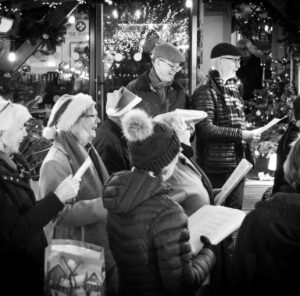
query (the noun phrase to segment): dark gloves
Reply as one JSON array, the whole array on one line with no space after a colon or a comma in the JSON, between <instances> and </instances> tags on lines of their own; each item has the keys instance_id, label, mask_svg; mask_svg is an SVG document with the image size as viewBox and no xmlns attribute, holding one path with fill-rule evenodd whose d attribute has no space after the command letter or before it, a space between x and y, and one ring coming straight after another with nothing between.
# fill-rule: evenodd
<instances>
[{"instance_id":1,"label":"dark gloves","mask_svg":"<svg viewBox=\"0 0 300 296\"><path fill-rule=\"evenodd\" d=\"M209 238L205 237L207 236L202 235L200 238L200 239L203 244L203 248L205 248L209 249L215 253L216 251L216 245L214 245L210 242Z\"/></svg>"}]
</instances>

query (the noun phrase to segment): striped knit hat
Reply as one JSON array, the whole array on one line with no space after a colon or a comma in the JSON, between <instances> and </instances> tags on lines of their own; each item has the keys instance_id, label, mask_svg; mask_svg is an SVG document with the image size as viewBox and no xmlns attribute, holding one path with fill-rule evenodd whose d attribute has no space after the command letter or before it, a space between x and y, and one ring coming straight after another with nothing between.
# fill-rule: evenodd
<instances>
[{"instance_id":1,"label":"striped knit hat","mask_svg":"<svg viewBox=\"0 0 300 296\"><path fill-rule=\"evenodd\" d=\"M70 95L66 94L60 97L52 108L50 116L46 127L43 132L43 136L47 139L54 139L56 134L58 130L61 131L69 131L74 124L75 124L82 114L83 114L89 109L94 106L95 106L95 102L93 100L91 96L81 93L74 95Z\"/></svg>"},{"instance_id":2,"label":"striped knit hat","mask_svg":"<svg viewBox=\"0 0 300 296\"><path fill-rule=\"evenodd\" d=\"M134 109L123 115L122 124L123 132L128 141L129 148L131 155L132 164L137 168L153 172L156 174L160 174L162 169L172 162L172 161L180 151L180 142L174 130L162 123L155 122L149 117L145 111L138 109Z\"/></svg>"}]
</instances>

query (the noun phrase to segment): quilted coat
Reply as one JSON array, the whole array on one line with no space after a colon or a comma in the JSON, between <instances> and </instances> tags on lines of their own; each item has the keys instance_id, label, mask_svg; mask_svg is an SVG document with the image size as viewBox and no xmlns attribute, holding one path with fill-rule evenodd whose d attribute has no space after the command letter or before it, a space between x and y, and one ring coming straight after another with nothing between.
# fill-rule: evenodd
<instances>
[{"instance_id":1,"label":"quilted coat","mask_svg":"<svg viewBox=\"0 0 300 296\"><path fill-rule=\"evenodd\" d=\"M215 256L211 249L203 248L197 256L193 257L191 251L191 247L189 243L189 231L187 227L187 218L182 208L167 196L170 189L166 183L162 182L160 178L154 177L144 171L133 169L133 171L125 171L117 173L110 177L104 188L104 205L108 210L107 225L110 247L118 266L119 274L119 295L158 295L189 295L201 286L214 264Z\"/></svg>"},{"instance_id":2,"label":"quilted coat","mask_svg":"<svg viewBox=\"0 0 300 296\"><path fill-rule=\"evenodd\" d=\"M239 128L233 127L231 123L229 110L226 105L225 101L217 84L211 76L208 76L195 91L192 96L191 101L192 109L205 111L208 115L207 119L202 121L196 125L196 144L197 162L206 173L211 174L229 173L233 171L244 155L244 148L242 144L242 130Z\"/></svg>"}]
</instances>

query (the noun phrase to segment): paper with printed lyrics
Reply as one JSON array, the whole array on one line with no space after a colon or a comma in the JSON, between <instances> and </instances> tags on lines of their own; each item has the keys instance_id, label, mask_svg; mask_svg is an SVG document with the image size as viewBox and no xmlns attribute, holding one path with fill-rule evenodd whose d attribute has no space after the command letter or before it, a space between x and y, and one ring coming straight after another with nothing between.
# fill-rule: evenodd
<instances>
[{"instance_id":1,"label":"paper with printed lyrics","mask_svg":"<svg viewBox=\"0 0 300 296\"><path fill-rule=\"evenodd\" d=\"M188 218L188 226L190 233L190 242L193 255L194 254L198 254L201 249L203 248L203 244L200 239L202 235L206 236L210 241L214 245L219 243L223 240L234 231L239 228L242 223L244 218L246 215L243 211L222 206L206 205L202 207Z\"/></svg>"},{"instance_id":2,"label":"paper with printed lyrics","mask_svg":"<svg viewBox=\"0 0 300 296\"><path fill-rule=\"evenodd\" d=\"M264 132L279 122L287 117L288 116L285 116L281 118L273 118L269 123L264 126L263 127L252 130L253 131L257 131L258 133L262 133Z\"/></svg>"},{"instance_id":3,"label":"paper with printed lyrics","mask_svg":"<svg viewBox=\"0 0 300 296\"><path fill-rule=\"evenodd\" d=\"M232 191L237 185L246 175L251 169L253 166L250 162L245 159L242 159L238 165L230 176L222 187L220 192L215 196L214 200L214 204L217 205L221 205Z\"/></svg>"},{"instance_id":4,"label":"paper with printed lyrics","mask_svg":"<svg viewBox=\"0 0 300 296\"><path fill-rule=\"evenodd\" d=\"M87 157L87 158L81 166L77 171L74 176L74 178L81 179L81 178L88 168L91 166L92 162L91 158L89 157Z\"/></svg>"}]
</instances>

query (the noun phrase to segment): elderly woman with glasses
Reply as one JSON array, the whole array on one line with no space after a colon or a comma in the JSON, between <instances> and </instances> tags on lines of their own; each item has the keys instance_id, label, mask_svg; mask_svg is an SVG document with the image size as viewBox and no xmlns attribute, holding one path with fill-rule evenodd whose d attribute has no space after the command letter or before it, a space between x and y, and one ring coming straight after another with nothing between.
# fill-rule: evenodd
<instances>
[{"instance_id":1,"label":"elderly woman with glasses","mask_svg":"<svg viewBox=\"0 0 300 296\"><path fill-rule=\"evenodd\" d=\"M58 182L53 187L41 201L37 202L29 183L30 179L29 169L24 160L20 156L18 151L21 143L27 134L25 125L31 116L27 109L23 106L19 104L15 104L0 97L0 241L1 271L0 284L2 288L6 287L10 289L8 295L43 295L44 254L44 250L47 244L46 238L43 229L59 212L63 210L65 202L69 199L76 197L79 187L79 181L71 177L71 173L67 175Z\"/></svg>"},{"instance_id":2,"label":"elderly woman with glasses","mask_svg":"<svg viewBox=\"0 0 300 296\"><path fill-rule=\"evenodd\" d=\"M76 95L64 95L57 100L51 112L47 126L44 131L44 137L54 140L53 144L45 159L41 168L39 187L42 194L46 194L50 191L66 176L70 174L75 174L86 159L90 157L92 161L91 165L83 175L81 185L76 199L69 203L57 217L53 235L54 238L66 238L78 240L99 245L105 248L105 253L107 288L107 295L113 295L113 289L116 284L115 280L116 276L115 264L109 249L106 228L106 219L107 211L103 206L102 195L103 185L109 176L104 164L95 149L91 144L96 135L97 126L100 121L97 115L97 111L95 107L95 103L90 96L81 93Z\"/></svg>"},{"instance_id":3,"label":"elderly woman with glasses","mask_svg":"<svg viewBox=\"0 0 300 296\"><path fill-rule=\"evenodd\" d=\"M172 111L178 108L184 109L189 107L188 104L189 100L182 85L174 78L176 73L178 73L181 69L181 63L183 63L185 59L181 52L174 46L168 43L162 43L155 46L153 51L152 60L153 67L148 71L145 72L136 79L130 82L127 86L128 89L144 100L139 104L139 108L143 109L151 116L156 116L156 115Z\"/></svg>"}]
</instances>

